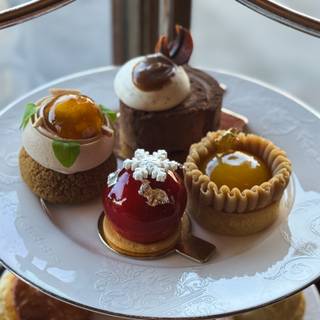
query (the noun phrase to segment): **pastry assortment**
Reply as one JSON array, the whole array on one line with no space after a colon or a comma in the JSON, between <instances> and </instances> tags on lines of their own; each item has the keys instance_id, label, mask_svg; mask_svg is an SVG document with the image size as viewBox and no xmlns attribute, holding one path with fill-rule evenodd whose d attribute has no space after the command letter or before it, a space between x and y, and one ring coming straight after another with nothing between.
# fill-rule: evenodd
<instances>
[{"instance_id":1,"label":"pastry assortment","mask_svg":"<svg viewBox=\"0 0 320 320\"><path fill-rule=\"evenodd\" d=\"M34 193L45 200L54 203L77 203L89 200L99 196L104 186L106 173L116 170L116 160L113 154L114 134L110 121L113 115L110 111L101 105L96 104L92 99L75 90L52 89L50 96L44 98L33 104L28 104L21 124L22 132L22 146L19 157L20 172L23 179Z\"/></svg>"},{"instance_id":2,"label":"pastry assortment","mask_svg":"<svg viewBox=\"0 0 320 320\"><path fill-rule=\"evenodd\" d=\"M200 140L208 132L219 128L222 100L224 91L217 81L206 73L187 65L193 49L192 39L189 31L181 27L177 27L177 38L169 44L166 37L161 37L156 49L157 53L132 59L123 65L116 76L114 84L115 91L120 101L120 156L125 159L133 156L134 150L141 148L151 152L161 149L167 150L169 158L184 162L191 144Z\"/></svg>"},{"instance_id":3,"label":"pastry assortment","mask_svg":"<svg viewBox=\"0 0 320 320\"><path fill-rule=\"evenodd\" d=\"M256 135L242 133L235 129L219 130L220 125L243 129L246 119L229 112L220 124L221 103L224 91L216 80L205 73L187 65L193 49L192 35L184 28L176 26L177 38L171 42L163 35L158 42L155 54L134 58L119 69L114 82L115 91L120 100L119 132L121 153L125 157L123 168L116 170L116 162L113 152L115 136L110 119L115 121L115 116L112 112L76 90L51 89L51 95L33 104L28 105L22 124L22 147L19 158L21 176L33 192L45 200L55 203L75 203L88 200L100 195L103 189L103 202L105 215L103 229L104 236L111 247L124 254L135 256L157 256L175 247L180 235L179 229L184 211L201 225L213 232L238 236L257 232L271 225L279 215L279 203L290 178L291 164L284 152L269 141ZM189 152L184 167L184 182L177 172L180 163L168 159L185 157Z\"/></svg>"},{"instance_id":4,"label":"pastry assortment","mask_svg":"<svg viewBox=\"0 0 320 320\"><path fill-rule=\"evenodd\" d=\"M188 202L186 211L191 215L203 226L214 232L230 235L248 235L262 230L272 224L279 215L279 203L284 191L288 184L291 173L291 164L284 151L277 147L272 142L253 134L238 133L232 130L228 131L221 131L211 132L199 142L191 146L189 155L185 164L185 182L188 194Z\"/></svg>"},{"instance_id":5,"label":"pastry assortment","mask_svg":"<svg viewBox=\"0 0 320 320\"><path fill-rule=\"evenodd\" d=\"M279 203L290 178L291 164L284 151L258 135L241 133L234 128L229 130L219 130L223 90L217 81L205 73L187 65L193 49L192 37L188 30L177 25L177 38L171 42L163 35L156 45L156 53L132 59L119 69L114 82L115 91L120 100L119 136L122 156L126 155L121 169L116 170L116 162L113 152L115 136L110 119L115 120L115 116L112 112L76 90L51 89L51 95L33 104L28 105L22 124L22 147L19 158L21 176L33 192L45 200L55 203L75 203L88 200L100 195L103 189L104 220L103 233L108 243L119 252L134 256L156 256L175 247L180 235L179 229L184 211L197 220L199 224L214 232L238 236L257 232L271 225L279 215ZM224 119L223 126L243 127L247 120L230 112ZM177 173L179 163L168 159L185 157L189 153L184 166L184 182Z\"/></svg>"},{"instance_id":6,"label":"pastry assortment","mask_svg":"<svg viewBox=\"0 0 320 320\"><path fill-rule=\"evenodd\" d=\"M168 37L161 37L156 47L156 53L131 59L119 69L114 82L114 89L120 101L118 128L119 144L118 156L125 160L118 170L114 153L116 114L77 90L52 89L49 96L27 106L22 123L22 147L19 155L20 175L34 194L51 203L74 204L101 197L104 211L100 234L110 248L123 255L138 258L158 257L184 246L195 251L205 250L205 258L197 259L201 262L207 261L214 248L209 246L201 239L183 237L183 220L190 216L201 226L214 233L235 236L246 236L260 231L271 225L279 216L279 205L290 179L292 168L286 153L270 141L254 134L241 132L248 121L242 116L228 112L221 119L221 111L224 89L216 80L204 72L188 66L193 47L190 31L178 26L176 39L169 43ZM24 319L38 319L45 308L50 314L51 306L63 310L64 318L57 312L51 319L87 319L88 313L77 311L59 302L54 302L10 275L5 275L1 281L0 303L6 319L22 319L28 307L36 308L37 316ZM250 313L235 319L255 319Z\"/></svg>"}]
</instances>

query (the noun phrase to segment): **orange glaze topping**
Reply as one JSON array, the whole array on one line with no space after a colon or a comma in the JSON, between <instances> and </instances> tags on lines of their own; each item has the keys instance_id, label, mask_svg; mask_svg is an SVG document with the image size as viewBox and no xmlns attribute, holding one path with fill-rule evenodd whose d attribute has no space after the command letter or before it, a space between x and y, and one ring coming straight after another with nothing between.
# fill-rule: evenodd
<instances>
[{"instance_id":1,"label":"orange glaze topping","mask_svg":"<svg viewBox=\"0 0 320 320\"><path fill-rule=\"evenodd\" d=\"M104 118L102 112L93 100L86 96L73 94L68 94L59 96L46 106L44 110L44 118L46 126L52 131L56 133L59 137L69 139L88 139L96 136L100 134L104 123Z\"/></svg>"},{"instance_id":2,"label":"orange glaze topping","mask_svg":"<svg viewBox=\"0 0 320 320\"><path fill-rule=\"evenodd\" d=\"M268 181L271 177L270 171L263 161L257 157L241 151L228 151L228 152L217 154L208 161L206 163L203 170L219 188L223 185L227 185L230 189L237 188L241 191L252 188L253 186L262 184L264 182Z\"/></svg>"}]
</instances>

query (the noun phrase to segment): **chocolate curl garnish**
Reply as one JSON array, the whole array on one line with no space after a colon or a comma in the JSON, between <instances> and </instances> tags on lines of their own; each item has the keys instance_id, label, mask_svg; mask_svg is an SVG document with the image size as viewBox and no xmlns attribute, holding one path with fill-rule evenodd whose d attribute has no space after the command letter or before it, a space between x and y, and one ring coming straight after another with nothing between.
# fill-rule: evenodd
<instances>
[{"instance_id":1,"label":"chocolate curl garnish","mask_svg":"<svg viewBox=\"0 0 320 320\"><path fill-rule=\"evenodd\" d=\"M182 65L188 63L192 53L193 49L193 42L192 37L189 31L181 26L177 24L175 28L176 33L174 41L169 42L168 37L164 35L161 36L158 41L155 48L155 52L159 52L171 59L175 63L178 65Z\"/></svg>"}]
</instances>

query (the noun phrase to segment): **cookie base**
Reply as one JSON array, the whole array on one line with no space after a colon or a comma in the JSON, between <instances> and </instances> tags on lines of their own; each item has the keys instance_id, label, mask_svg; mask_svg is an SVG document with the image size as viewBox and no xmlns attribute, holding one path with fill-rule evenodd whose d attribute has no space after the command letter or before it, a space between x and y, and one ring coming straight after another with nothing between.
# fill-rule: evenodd
<instances>
[{"instance_id":1,"label":"cookie base","mask_svg":"<svg viewBox=\"0 0 320 320\"><path fill-rule=\"evenodd\" d=\"M106 215L104 215L102 225L102 227L99 231L102 238L105 243L115 251L123 255L135 257L139 258L143 258L158 257L170 252L175 248L180 238L181 230L181 224L176 232L165 240L160 241L148 244L144 244L128 240L122 236L116 231L111 222Z\"/></svg>"},{"instance_id":2,"label":"cookie base","mask_svg":"<svg viewBox=\"0 0 320 320\"><path fill-rule=\"evenodd\" d=\"M67 175L52 170L44 167L38 163L29 156L24 148L21 148L19 155L19 165L21 175L24 181L29 187L33 193L49 202L59 204L71 204L84 202L95 198L101 195L102 190L106 182L108 174L116 169L116 159L113 154L104 162L95 168L85 171Z\"/></svg>"}]
</instances>

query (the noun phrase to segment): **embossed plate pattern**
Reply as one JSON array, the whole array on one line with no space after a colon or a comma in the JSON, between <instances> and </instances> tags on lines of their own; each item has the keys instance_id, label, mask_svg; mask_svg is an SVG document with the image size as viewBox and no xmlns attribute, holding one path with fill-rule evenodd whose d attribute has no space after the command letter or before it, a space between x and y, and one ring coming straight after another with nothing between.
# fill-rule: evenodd
<instances>
[{"instance_id":1,"label":"embossed plate pattern","mask_svg":"<svg viewBox=\"0 0 320 320\"><path fill-rule=\"evenodd\" d=\"M116 255L102 245L96 231L96 223L102 208L99 200L80 206L50 206L51 217L42 211L39 201L22 182L19 174L17 157L20 144L19 122L25 104L46 95L48 86L73 87L78 88L98 101L110 107L116 107L118 103L113 91L113 79L117 69L101 68L63 78L38 89L16 101L0 113L0 246L1 262L30 283L59 298L102 313L132 317L177 318L209 318L233 313L263 305L296 292L309 284L320 276L320 138L320 120L318 115L296 100L256 82L236 76L219 72L210 72L229 88L223 105L248 117L252 131L267 137L286 150L293 162L294 174L285 196L281 216L274 225L265 231L253 236L241 238L214 236L195 226L195 234L216 244L219 253L208 263L201 265L174 255L155 261L138 261Z\"/></svg>"}]
</instances>

